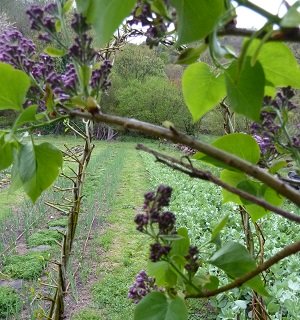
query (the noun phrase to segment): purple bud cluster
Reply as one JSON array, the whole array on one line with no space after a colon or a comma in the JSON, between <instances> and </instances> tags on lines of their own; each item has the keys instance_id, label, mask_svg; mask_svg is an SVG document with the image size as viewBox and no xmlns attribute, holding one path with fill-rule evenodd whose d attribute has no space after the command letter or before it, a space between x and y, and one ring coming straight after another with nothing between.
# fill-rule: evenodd
<instances>
[{"instance_id":1,"label":"purple bud cluster","mask_svg":"<svg viewBox=\"0 0 300 320\"><path fill-rule=\"evenodd\" d=\"M172 191L172 188L164 185L160 185L157 190L156 194L153 192L149 192L144 195L144 203L143 208L146 213L136 215L135 220L134 220L137 225L137 229L141 232L146 232L149 224L158 224L159 234L167 234L173 231L175 226L176 219L173 213L167 211L162 213L163 207L170 205L169 204Z\"/></svg>"},{"instance_id":2,"label":"purple bud cluster","mask_svg":"<svg viewBox=\"0 0 300 320\"><path fill-rule=\"evenodd\" d=\"M32 5L26 12L29 18L31 25L31 29L43 32L39 35L39 39L48 42L51 40L51 34L55 33L56 30L55 23L57 19L58 11L57 5L54 3L49 3L43 7L36 5Z\"/></svg>"},{"instance_id":3,"label":"purple bud cluster","mask_svg":"<svg viewBox=\"0 0 300 320\"><path fill-rule=\"evenodd\" d=\"M69 55L76 60L82 63L82 64L86 64L88 65L92 63L94 59L97 55L96 51L92 48L92 38L87 35L85 33L75 38L74 43L69 49Z\"/></svg>"},{"instance_id":4,"label":"purple bud cluster","mask_svg":"<svg viewBox=\"0 0 300 320\"><path fill-rule=\"evenodd\" d=\"M130 287L128 295L128 298L133 300L133 302L137 304L142 298L152 291L158 291L158 289L156 285L155 286L155 282L154 278L148 276L146 272L142 269L137 275L135 279L135 283Z\"/></svg>"},{"instance_id":5,"label":"purple bud cluster","mask_svg":"<svg viewBox=\"0 0 300 320\"><path fill-rule=\"evenodd\" d=\"M278 120L278 116L286 117L290 111L297 107L289 100L294 97L295 93L290 87L286 87L288 88L283 88L279 91L274 99L270 97L265 97L264 102L264 106L261 113L261 123L253 123L251 126L251 133L256 140L260 147L262 155L271 159L277 155L277 151L275 145L279 141L282 131L282 129ZM300 146L300 134L291 137L292 145L287 147L296 147L296 148Z\"/></svg>"},{"instance_id":6,"label":"purple bud cluster","mask_svg":"<svg viewBox=\"0 0 300 320\"><path fill-rule=\"evenodd\" d=\"M108 80L108 78L111 72L112 66L111 62L109 60L105 60L99 69L94 70L92 73L91 82L90 84L93 89L98 90L107 91L111 84L110 80Z\"/></svg>"},{"instance_id":7,"label":"purple bud cluster","mask_svg":"<svg viewBox=\"0 0 300 320\"><path fill-rule=\"evenodd\" d=\"M150 259L152 262L156 262L158 261L164 256L168 255L169 251L170 253L171 247L168 245L163 245L157 242L158 243L151 244L150 247Z\"/></svg>"},{"instance_id":8,"label":"purple bud cluster","mask_svg":"<svg viewBox=\"0 0 300 320\"><path fill-rule=\"evenodd\" d=\"M148 228L155 230L159 236L164 235L172 234L176 233L175 225L176 219L175 215L171 212L167 211L162 211L164 207L169 205L170 200L171 196L172 190L169 186L160 185L155 193L153 192L149 192L144 195L144 203L143 208L146 213L136 215L135 220L134 220L137 225L137 230L144 233L148 233ZM156 262L160 260L163 256L167 256L171 249L170 245L165 243L161 243L157 240L154 244L151 244L150 249L150 261Z\"/></svg>"},{"instance_id":9,"label":"purple bud cluster","mask_svg":"<svg viewBox=\"0 0 300 320\"><path fill-rule=\"evenodd\" d=\"M86 19L83 15L76 13L75 13L72 20L71 25L72 29L74 30L76 34L83 34L92 28L91 27L87 22Z\"/></svg>"},{"instance_id":10,"label":"purple bud cluster","mask_svg":"<svg viewBox=\"0 0 300 320\"><path fill-rule=\"evenodd\" d=\"M189 250L188 255L185 256L186 261L187 259L187 264L183 267L191 274L195 274L198 270L199 266L200 266L198 258L199 252L196 246L190 246Z\"/></svg>"},{"instance_id":11,"label":"purple bud cluster","mask_svg":"<svg viewBox=\"0 0 300 320\"><path fill-rule=\"evenodd\" d=\"M86 33L92 27L87 23L86 19L83 15L75 13L72 20L71 25L72 29L74 30L77 35L72 46L69 49L69 55L75 60L82 64L88 65L92 64L97 56L97 52L92 48L92 38Z\"/></svg>"},{"instance_id":12,"label":"purple bud cluster","mask_svg":"<svg viewBox=\"0 0 300 320\"><path fill-rule=\"evenodd\" d=\"M144 27L148 27L145 34L147 38L145 43L151 47L156 46L161 42L163 42L163 39L166 35L166 33L171 22L166 20L165 18L157 13L152 11L150 4L143 1L138 1L136 6L132 14L133 18L127 22L130 25L135 25L140 24ZM166 0L165 2L167 8L169 6Z\"/></svg>"},{"instance_id":13,"label":"purple bud cluster","mask_svg":"<svg viewBox=\"0 0 300 320\"><path fill-rule=\"evenodd\" d=\"M22 35L22 33L15 28L11 28L4 31L0 36L0 61L10 64L16 68L19 69L25 70L26 72L30 72L34 62L32 58L35 53L35 46L33 42Z\"/></svg>"}]
</instances>

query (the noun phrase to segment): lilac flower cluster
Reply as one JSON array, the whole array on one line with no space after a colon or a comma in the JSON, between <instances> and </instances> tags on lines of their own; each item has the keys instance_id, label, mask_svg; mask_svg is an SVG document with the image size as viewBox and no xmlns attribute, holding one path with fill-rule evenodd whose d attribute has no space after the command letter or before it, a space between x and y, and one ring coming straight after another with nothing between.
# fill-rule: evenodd
<instances>
[{"instance_id":1,"label":"lilac flower cluster","mask_svg":"<svg viewBox=\"0 0 300 320\"><path fill-rule=\"evenodd\" d=\"M164 185L160 185L157 190L156 194L153 192L149 192L145 194L144 199L144 203L143 208L146 213L136 215L135 220L136 225L137 223L137 230L144 233L149 234L149 227L152 231L156 228L158 235L165 235L169 234L176 233L175 226L176 219L175 215L171 212L167 211L162 211L164 207L169 205L172 189L169 187ZM170 252L171 248L169 244L161 243L152 233L152 235L156 240L156 242L150 246L150 260L154 262L159 261L162 257L167 255Z\"/></svg>"},{"instance_id":2,"label":"lilac flower cluster","mask_svg":"<svg viewBox=\"0 0 300 320\"><path fill-rule=\"evenodd\" d=\"M77 35L72 46L69 49L69 55L78 62L82 64L88 65L92 64L97 56L96 51L92 47L92 38L86 32L92 27L87 23L86 19L83 15L79 14L74 14L73 21L72 19L71 26Z\"/></svg>"},{"instance_id":3,"label":"lilac flower cluster","mask_svg":"<svg viewBox=\"0 0 300 320\"><path fill-rule=\"evenodd\" d=\"M164 17L155 12L155 14L151 9L151 5L143 0L137 2L137 4L132 14L133 18L127 21L129 25L136 25L140 23L143 27L148 27L145 34L147 38L146 39L146 44L152 48L153 46L157 46L160 42L164 42L163 38L164 39L169 26L170 26L171 22ZM166 7L170 7L168 1L165 1Z\"/></svg>"},{"instance_id":4,"label":"lilac flower cluster","mask_svg":"<svg viewBox=\"0 0 300 320\"><path fill-rule=\"evenodd\" d=\"M199 252L196 246L190 246L189 250L188 255L185 256L186 261L187 259L187 263L184 267L190 274L194 274L197 272L200 265L199 262L199 257L198 259Z\"/></svg>"},{"instance_id":5,"label":"lilac flower cluster","mask_svg":"<svg viewBox=\"0 0 300 320\"><path fill-rule=\"evenodd\" d=\"M253 123L251 126L251 132L253 136L256 140L260 147L262 155L266 158L272 159L272 158L276 157L278 153L276 147L277 142L282 146L285 144L281 141L282 139L282 129L279 117L286 118L291 110L295 109L297 107L289 100L294 97L295 93L290 87L281 89L273 100L271 97L266 97L264 101L264 105L263 109L261 113L261 123ZM291 138L292 144L293 145L289 145L289 143L285 143L287 147L296 147L296 148L300 146L300 134L297 135Z\"/></svg>"},{"instance_id":6,"label":"lilac flower cluster","mask_svg":"<svg viewBox=\"0 0 300 320\"><path fill-rule=\"evenodd\" d=\"M142 269L137 275L135 279L135 283L131 286L129 290L128 297L134 301L134 303L137 303L145 296L152 291L158 291L158 289L156 285L155 286L155 282L154 278L148 276L146 272Z\"/></svg>"},{"instance_id":7,"label":"lilac flower cluster","mask_svg":"<svg viewBox=\"0 0 300 320\"><path fill-rule=\"evenodd\" d=\"M147 232L148 225L156 223L158 226L160 234L165 234L172 231L174 228L176 219L173 213L169 212L162 212L163 207L169 205L172 189L171 187L160 185L157 190L156 194L153 192L149 192L144 195L144 203L143 208L146 213L136 215L135 220L136 225L137 223L137 229L141 232Z\"/></svg>"},{"instance_id":8,"label":"lilac flower cluster","mask_svg":"<svg viewBox=\"0 0 300 320\"><path fill-rule=\"evenodd\" d=\"M32 5L26 12L29 17L31 25L31 29L43 32L39 35L39 39L47 42L51 41L51 35L56 32L55 21L56 23L58 13L58 9L56 3L49 3L43 7L36 5Z\"/></svg>"},{"instance_id":9,"label":"lilac flower cluster","mask_svg":"<svg viewBox=\"0 0 300 320\"><path fill-rule=\"evenodd\" d=\"M108 80L108 78L111 72L112 66L111 62L109 60L105 60L99 69L97 69L92 72L91 83L90 82L91 87L95 90L98 90L107 91L111 84L110 80Z\"/></svg>"},{"instance_id":10,"label":"lilac flower cluster","mask_svg":"<svg viewBox=\"0 0 300 320\"><path fill-rule=\"evenodd\" d=\"M4 31L0 36L0 61L7 63L15 67L15 68L25 70L26 72L30 72L34 64L32 57L34 56L36 48L33 42L22 35L22 33L15 28L11 28Z\"/></svg>"}]
</instances>

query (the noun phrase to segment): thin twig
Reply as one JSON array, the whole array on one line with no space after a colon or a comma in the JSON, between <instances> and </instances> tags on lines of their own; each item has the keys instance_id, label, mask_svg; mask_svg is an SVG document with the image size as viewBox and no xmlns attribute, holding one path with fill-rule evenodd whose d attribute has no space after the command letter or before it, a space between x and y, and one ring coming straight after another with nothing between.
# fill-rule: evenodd
<instances>
[{"instance_id":1,"label":"thin twig","mask_svg":"<svg viewBox=\"0 0 300 320\"><path fill-rule=\"evenodd\" d=\"M93 120L96 122L102 122L122 126L126 129L136 130L150 135L167 139L176 143L180 143L202 152L216 159L253 177L264 183L296 204L300 206L300 193L288 185L262 169L234 155L217 148L213 146L197 140L181 132L165 128L138 120L127 118L101 113L92 114L88 112L76 110L68 110L70 116Z\"/></svg>"},{"instance_id":2,"label":"thin twig","mask_svg":"<svg viewBox=\"0 0 300 320\"><path fill-rule=\"evenodd\" d=\"M283 259L287 257L300 251L300 241L287 246L280 251L269 259L260 265L254 270L249 272L243 276L236 279L232 282L226 285L215 290L210 291L206 291L199 294L189 295L188 298L198 298L209 297L214 296L218 294L232 289L240 286L269 268Z\"/></svg>"},{"instance_id":3,"label":"thin twig","mask_svg":"<svg viewBox=\"0 0 300 320\"><path fill-rule=\"evenodd\" d=\"M153 155L156 157L157 161L161 162L171 167L176 170L180 171L192 177L197 178L204 180L209 181L237 195L258 205L279 215L287 219L295 222L300 223L300 216L290 213L284 210L269 203L264 200L242 190L234 187L224 182L210 173L211 172L201 170L179 160L175 158L168 156L156 151L149 148L143 145L139 144L136 149L144 151Z\"/></svg>"}]
</instances>

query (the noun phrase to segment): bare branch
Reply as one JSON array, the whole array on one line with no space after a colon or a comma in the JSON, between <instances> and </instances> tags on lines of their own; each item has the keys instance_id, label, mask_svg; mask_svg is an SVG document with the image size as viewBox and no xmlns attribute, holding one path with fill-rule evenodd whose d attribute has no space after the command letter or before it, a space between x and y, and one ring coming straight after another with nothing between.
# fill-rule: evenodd
<instances>
[{"instance_id":1,"label":"bare branch","mask_svg":"<svg viewBox=\"0 0 300 320\"><path fill-rule=\"evenodd\" d=\"M292 214L261 199L240 189L234 187L226 183L213 175L209 171L204 171L194 167L193 166L175 158L165 155L149 148L141 144L137 144L137 150L142 150L155 156L158 161L163 163L171 167L176 170L180 171L192 177L200 179L209 181L225 189L230 192L235 194L260 206L277 214L285 218L294 222L300 223L300 216Z\"/></svg>"},{"instance_id":2,"label":"bare branch","mask_svg":"<svg viewBox=\"0 0 300 320\"><path fill-rule=\"evenodd\" d=\"M172 141L176 143L180 143L202 152L216 159L253 177L264 183L299 206L300 204L300 193L282 181L276 178L264 170L234 155L219 149L213 146L195 139L183 133L178 131L174 128L169 129L134 119L127 118L101 113L96 113L92 114L88 112L73 110L68 111L70 116L93 120L96 122L101 122L118 125L123 127L126 129L134 130L148 134L152 136L164 138Z\"/></svg>"},{"instance_id":3,"label":"bare branch","mask_svg":"<svg viewBox=\"0 0 300 320\"><path fill-rule=\"evenodd\" d=\"M300 251L300 241L287 246L269 259L264 262L265 263L260 264L257 268L250 272L249 272L243 276L236 279L232 282L226 285L215 290L202 292L202 293L187 296L187 298L201 298L214 296L218 294L232 289L240 286L269 268L283 259L287 257Z\"/></svg>"}]
</instances>

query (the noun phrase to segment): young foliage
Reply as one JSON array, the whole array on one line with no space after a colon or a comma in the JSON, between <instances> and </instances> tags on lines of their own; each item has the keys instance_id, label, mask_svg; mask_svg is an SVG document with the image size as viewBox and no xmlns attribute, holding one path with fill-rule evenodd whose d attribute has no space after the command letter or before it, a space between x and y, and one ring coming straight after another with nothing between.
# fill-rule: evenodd
<instances>
[{"instance_id":1,"label":"young foliage","mask_svg":"<svg viewBox=\"0 0 300 320\"><path fill-rule=\"evenodd\" d=\"M50 186L54 182L57 177L63 161L61 151L49 143L44 143L37 145L32 142L20 145L17 159L15 165L14 171L17 175L22 183L24 190L34 203L42 192Z\"/></svg>"},{"instance_id":2,"label":"young foliage","mask_svg":"<svg viewBox=\"0 0 300 320\"><path fill-rule=\"evenodd\" d=\"M135 310L134 319L137 320L187 320L188 316L187 309L183 300L179 297L171 298L167 298L163 293L157 292L152 292L145 297L137 306Z\"/></svg>"},{"instance_id":3,"label":"young foliage","mask_svg":"<svg viewBox=\"0 0 300 320\"><path fill-rule=\"evenodd\" d=\"M19 70L14 69L13 67L5 63L0 63L0 110L10 109L21 110L22 106L25 101L26 94L30 86L30 79L28 75L24 72Z\"/></svg>"},{"instance_id":4,"label":"young foliage","mask_svg":"<svg viewBox=\"0 0 300 320\"><path fill-rule=\"evenodd\" d=\"M112 0L108 1L104 0L76 0L77 5L80 12L87 18L87 22L93 25L94 29L96 32L96 36L99 46L103 46L110 41L115 31L126 17L128 16L133 9L136 0L129 0L125 1L121 0Z\"/></svg>"},{"instance_id":5,"label":"young foliage","mask_svg":"<svg viewBox=\"0 0 300 320\"><path fill-rule=\"evenodd\" d=\"M210 263L225 271L228 276L234 279L240 277L250 271L254 270L256 267L255 261L248 251L245 247L238 243L232 242L227 243L213 255L210 259ZM260 294L265 296L268 295L263 282L259 277L255 277L244 284Z\"/></svg>"},{"instance_id":6,"label":"young foliage","mask_svg":"<svg viewBox=\"0 0 300 320\"><path fill-rule=\"evenodd\" d=\"M177 19L178 27L178 45L189 43L198 40L205 38L208 34L212 32L217 23L218 20L224 11L224 1L222 0L171 0L172 5L176 8L177 13L178 17Z\"/></svg>"},{"instance_id":7,"label":"young foliage","mask_svg":"<svg viewBox=\"0 0 300 320\"><path fill-rule=\"evenodd\" d=\"M224 79L224 74L215 75L209 66L204 63L200 62L191 65L185 70L182 81L182 85L184 98L187 105L193 117L194 121L198 120L205 114L219 103L226 94Z\"/></svg>"}]
</instances>

